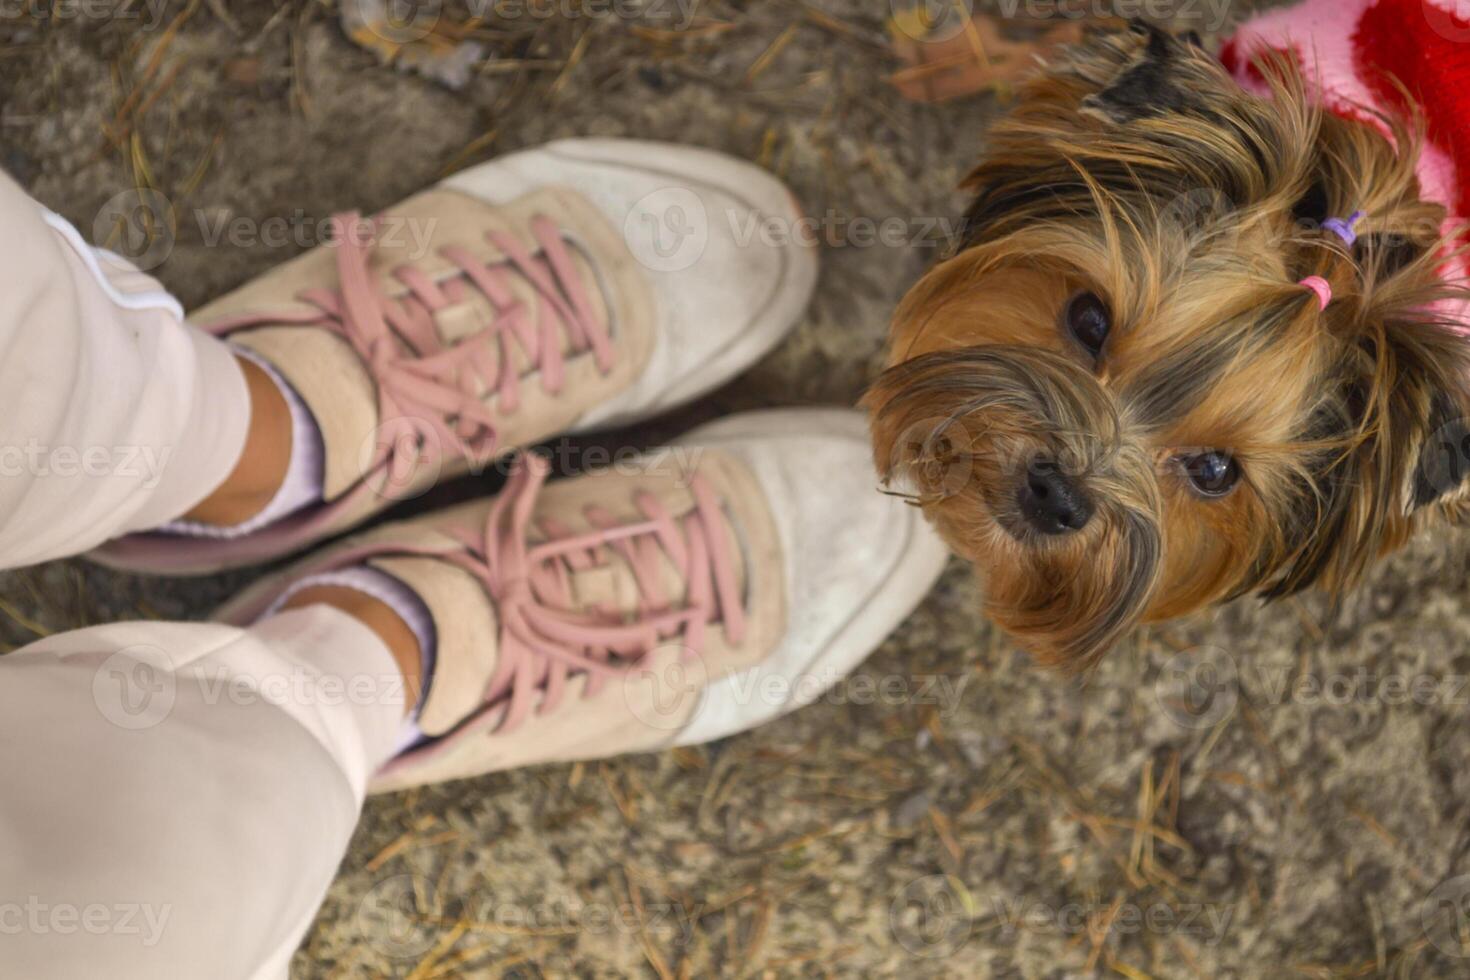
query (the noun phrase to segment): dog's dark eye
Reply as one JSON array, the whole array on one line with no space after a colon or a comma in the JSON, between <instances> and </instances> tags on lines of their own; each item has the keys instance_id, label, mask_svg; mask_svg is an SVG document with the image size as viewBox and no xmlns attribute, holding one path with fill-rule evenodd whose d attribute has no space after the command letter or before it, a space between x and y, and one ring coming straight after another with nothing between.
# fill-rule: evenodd
<instances>
[{"instance_id":1,"label":"dog's dark eye","mask_svg":"<svg viewBox=\"0 0 1470 980\"><path fill-rule=\"evenodd\" d=\"M1096 358L1100 355L1111 328L1111 314L1108 308L1096 294L1091 292L1082 292L1073 297L1069 302L1064 316L1067 328L1075 339Z\"/></svg>"},{"instance_id":2,"label":"dog's dark eye","mask_svg":"<svg viewBox=\"0 0 1470 980\"><path fill-rule=\"evenodd\" d=\"M1212 497L1222 496L1235 487L1241 475L1240 466L1234 457L1224 452L1214 450L1180 457L1180 461L1194 489L1202 495Z\"/></svg>"}]
</instances>

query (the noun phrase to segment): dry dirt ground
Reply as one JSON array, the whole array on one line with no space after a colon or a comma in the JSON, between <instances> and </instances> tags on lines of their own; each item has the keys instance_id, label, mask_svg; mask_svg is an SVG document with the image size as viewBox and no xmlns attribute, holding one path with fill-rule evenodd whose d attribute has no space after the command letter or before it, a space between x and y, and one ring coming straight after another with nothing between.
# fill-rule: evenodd
<instances>
[{"instance_id":1,"label":"dry dirt ground","mask_svg":"<svg viewBox=\"0 0 1470 980\"><path fill-rule=\"evenodd\" d=\"M294 964L299 977L583 976L1248 977L1467 976L1470 962L1455 930L1469 894L1470 604L1466 598L1470 539L1459 532L1421 541L1381 569L1335 618L1317 597L1269 607L1243 600L1209 617L1141 635L1082 683L1040 673L980 617L964 570L956 565L920 610L835 695L775 725L704 748L584 766L552 766L370 801L336 883ZM702 2L682 31L666 15L492 19L479 34L496 55L460 93L381 65L342 35L333 0L97 3L45 21L21 3L0 17L3 167L90 235L108 199L139 185L158 189L178 210L177 240L156 274L193 305L290 257L301 244L212 240L221 218L321 220L339 208L380 209L455 168L557 136L616 135L699 143L763 163L784 176L830 237L816 301L792 338L747 376L658 426L605 439L607 445L649 444L708 416L759 405L852 403L877 364L890 307L938 251L958 178L980 150L1004 94L931 108L904 102L890 90L881 0ZM200 618L251 574L188 583L128 578L71 560L0 578L5 640L125 617ZM1181 15L1209 33L1217 5L1194 1ZM897 219L898 239L869 240L884 219Z\"/></svg>"}]
</instances>

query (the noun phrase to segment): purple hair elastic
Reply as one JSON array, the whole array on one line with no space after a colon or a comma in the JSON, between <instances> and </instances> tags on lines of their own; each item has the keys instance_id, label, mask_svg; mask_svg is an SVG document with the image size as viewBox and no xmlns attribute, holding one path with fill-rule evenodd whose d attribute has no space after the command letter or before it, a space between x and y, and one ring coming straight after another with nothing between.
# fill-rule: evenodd
<instances>
[{"instance_id":1,"label":"purple hair elastic","mask_svg":"<svg viewBox=\"0 0 1470 980\"><path fill-rule=\"evenodd\" d=\"M1322 227L1336 234L1350 247L1355 243L1357 236L1353 226L1366 215L1363 210L1354 211L1346 221L1334 217L1323 220Z\"/></svg>"}]
</instances>

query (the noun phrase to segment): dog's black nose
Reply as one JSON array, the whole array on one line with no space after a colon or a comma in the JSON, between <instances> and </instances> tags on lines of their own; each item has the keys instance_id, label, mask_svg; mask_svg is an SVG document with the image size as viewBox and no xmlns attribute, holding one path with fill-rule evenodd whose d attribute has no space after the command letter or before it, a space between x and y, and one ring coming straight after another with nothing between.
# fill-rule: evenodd
<instances>
[{"instance_id":1,"label":"dog's black nose","mask_svg":"<svg viewBox=\"0 0 1470 980\"><path fill-rule=\"evenodd\" d=\"M1049 460L1037 459L1028 469L1022 480L1019 490L1020 510L1027 521L1035 530L1047 535L1061 535L1079 530L1087 524L1094 512L1092 501L1076 481L1059 470L1056 464Z\"/></svg>"}]
</instances>

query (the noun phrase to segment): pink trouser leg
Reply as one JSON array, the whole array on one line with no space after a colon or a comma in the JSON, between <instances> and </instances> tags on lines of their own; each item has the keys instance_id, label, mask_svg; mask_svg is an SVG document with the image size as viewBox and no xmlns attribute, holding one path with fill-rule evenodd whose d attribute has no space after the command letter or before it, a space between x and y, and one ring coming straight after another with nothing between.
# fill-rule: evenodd
<instances>
[{"instance_id":1,"label":"pink trouser leg","mask_svg":"<svg viewBox=\"0 0 1470 980\"><path fill-rule=\"evenodd\" d=\"M287 962L306 931L349 843L370 775L391 753L403 716L402 678L377 634L342 611L313 607L270 618L248 629L206 624L124 623L53 636L0 658L0 977L99 978L286 977ZM178 304L156 281L109 254L90 248L69 224L44 210L0 173L0 458L0 568L80 553L116 536L153 527L184 514L222 483L239 458L250 418L243 375L226 345L185 325Z\"/></svg>"},{"instance_id":2,"label":"pink trouser leg","mask_svg":"<svg viewBox=\"0 0 1470 980\"><path fill-rule=\"evenodd\" d=\"M188 511L225 481L243 449L250 412L244 377L225 344L184 324L179 304L154 280L116 256L89 247L73 227L29 198L9 177L0 172L0 274L5 285L0 291L0 567L13 567L80 553L116 536L157 526Z\"/></svg>"},{"instance_id":3,"label":"pink trouser leg","mask_svg":"<svg viewBox=\"0 0 1470 980\"><path fill-rule=\"evenodd\" d=\"M64 980L236 977L281 980L337 869L355 827L370 773L391 754L403 713L402 680L388 650L370 629L336 608L314 606L269 618L246 630L214 624L129 623L90 628L45 639L0 659L0 977Z\"/></svg>"}]
</instances>

